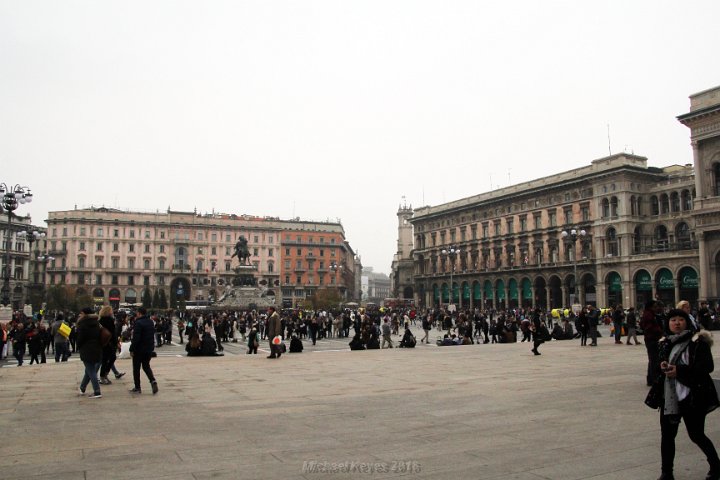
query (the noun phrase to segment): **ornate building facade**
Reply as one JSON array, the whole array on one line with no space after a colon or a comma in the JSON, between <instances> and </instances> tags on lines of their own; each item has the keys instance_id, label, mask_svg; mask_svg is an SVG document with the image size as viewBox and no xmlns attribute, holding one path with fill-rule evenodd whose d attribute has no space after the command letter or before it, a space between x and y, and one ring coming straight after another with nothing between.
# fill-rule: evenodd
<instances>
[{"instance_id":1,"label":"ornate building facade","mask_svg":"<svg viewBox=\"0 0 720 480\"><path fill-rule=\"evenodd\" d=\"M700 284L700 299L716 299L720 294L720 87L716 87L690 96L690 112L678 117L679 121L690 128L694 163L696 175L695 180L697 195L692 214L696 227L699 244L700 276L703 280Z\"/></svg>"},{"instance_id":2,"label":"ornate building facade","mask_svg":"<svg viewBox=\"0 0 720 480\"><path fill-rule=\"evenodd\" d=\"M452 303L464 308L480 307L493 308L531 307L552 308L589 303L603 307L618 304L637 306L654 297L671 304L681 299L698 300L699 252L693 206L695 198L695 178L692 166L647 167L647 158L626 154L618 154L592 161L588 166L440 205L415 209L408 221L413 225L414 241L413 256L414 272L412 285L398 285L398 289L413 288L417 305L429 307Z\"/></svg>"},{"instance_id":3,"label":"ornate building facade","mask_svg":"<svg viewBox=\"0 0 720 480\"><path fill-rule=\"evenodd\" d=\"M44 236L46 231L44 227L34 226L29 216L23 217L11 214L10 222L4 222L0 227L0 236L2 272L0 283L5 277L6 268L8 269L10 281L9 289L9 296L10 304L14 310L21 309L23 305L30 303L33 296L42 295L44 268L45 264L38 260L40 253L47 251L47 240ZM42 237L36 238L32 232L42 233Z\"/></svg>"},{"instance_id":4,"label":"ornate building facade","mask_svg":"<svg viewBox=\"0 0 720 480\"><path fill-rule=\"evenodd\" d=\"M326 274L332 260L350 265L344 272L326 280L331 285L335 282L343 289L354 284L353 255L340 224L281 220L277 218L224 214L202 214L172 211L151 213L134 212L105 208L89 208L50 212L48 220L48 250L54 259L47 267L47 284L68 284L78 295L89 294L97 304L109 303L117 308L122 304L140 304L145 289L162 289L170 299L183 297L186 301L214 302L232 281L237 260L233 259L234 247L241 235L247 239L250 252L250 262L257 267L258 285L279 305L288 293L289 300L310 294L320 283L320 273ZM322 246L327 236L327 264L314 263L311 273L301 267L302 275L293 275L297 250L302 250L303 261L315 254L315 242ZM317 251L318 260L325 256ZM355 295L353 289L346 295ZM290 261L291 270L285 268Z\"/></svg>"}]
</instances>

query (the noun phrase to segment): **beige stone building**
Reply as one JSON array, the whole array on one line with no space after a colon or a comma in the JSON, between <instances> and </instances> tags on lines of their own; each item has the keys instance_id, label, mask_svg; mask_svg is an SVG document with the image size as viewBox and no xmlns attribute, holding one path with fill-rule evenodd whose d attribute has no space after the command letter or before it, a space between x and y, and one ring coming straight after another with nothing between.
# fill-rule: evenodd
<instances>
[{"instance_id":1,"label":"beige stone building","mask_svg":"<svg viewBox=\"0 0 720 480\"><path fill-rule=\"evenodd\" d=\"M6 268L9 268L9 296L10 306L15 310L21 309L23 305L31 303L34 297L41 298L43 281L44 263L37 258L46 251L47 240L45 236L46 228L33 225L30 217L11 214L9 223L5 214L0 228L0 238L2 265L0 283L2 283L5 277Z\"/></svg>"},{"instance_id":2,"label":"beige stone building","mask_svg":"<svg viewBox=\"0 0 720 480\"><path fill-rule=\"evenodd\" d=\"M452 303L464 308L483 307L493 308L528 307L556 308L578 303L590 303L601 307L619 304L637 306L652 298L658 298L669 304L681 299L698 300L699 255L693 206L695 198L695 176L691 165L676 165L663 168L647 167L647 158L628 154L618 154L592 161L588 166L440 205L416 208L408 220L413 226L414 246L412 251L414 270L412 284L396 285L397 292L412 288L417 304L428 307Z\"/></svg>"},{"instance_id":3,"label":"beige stone building","mask_svg":"<svg viewBox=\"0 0 720 480\"><path fill-rule=\"evenodd\" d=\"M692 214L696 229L699 246L700 294L701 299L717 299L720 294L720 86L690 96L690 112L678 117L678 120L691 129L691 141L696 175L695 180L697 195Z\"/></svg>"},{"instance_id":4,"label":"beige stone building","mask_svg":"<svg viewBox=\"0 0 720 480\"><path fill-rule=\"evenodd\" d=\"M237 260L232 258L235 244L242 235L247 239L250 252L250 260L257 268L259 285L278 305L282 304L282 290L286 289L296 296L298 289L287 289L289 280L281 277L286 242L283 233L305 228L305 223L297 221L284 221L277 218L224 214L202 214L172 211L149 213L135 212L106 208L88 208L48 213L48 246L50 254L55 258L47 267L47 281L48 285L65 284L74 288L76 294L90 294L97 304L109 303L115 306L140 303L145 289L164 290L170 303L180 298L193 302L208 303L217 300L232 281ZM325 226L337 236L338 249L349 249L339 223ZM354 287L354 271L350 267L338 280ZM288 235L287 248L296 247L294 238ZM317 222L312 222L313 230L322 229ZM347 265L354 266L351 254ZM346 294L352 299L353 289ZM299 285L304 294L306 285Z\"/></svg>"}]
</instances>

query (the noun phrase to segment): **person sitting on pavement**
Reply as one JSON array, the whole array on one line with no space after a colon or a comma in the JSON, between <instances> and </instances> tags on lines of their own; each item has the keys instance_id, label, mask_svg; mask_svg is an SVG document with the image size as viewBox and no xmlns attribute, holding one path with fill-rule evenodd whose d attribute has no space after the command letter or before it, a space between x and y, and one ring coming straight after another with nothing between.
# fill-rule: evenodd
<instances>
[{"instance_id":1,"label":"person sitting on pavement","mask_svg":"<svg viewBox=\"0 0 720 480\"><path fill-rule=\"evenodd\" d=\"M202 356L223 356L223 354L216 351L217 347L217 343L212 337L210 333L207 332L203 334L201 345Z\"/></svg>"},{"instance_id":2,"label":"person sitting on pavement","mask_svg":"<svg viewBox=\"0 0 720 480\"><path fill-rule=\"evenodd\" d=\"M365 346L362 341L359 333L356 333L353 337L349 344L351 350L365 350Z\"/></svg>"},{"instance_id":3,"label":"person sitting on pavement","mask_svg":"<svg viewBox=\"0 0 720 480\"><path fill-rule=\"evenodd\" d=\"M292 353L300 353L302 352L304 347L302 342L296 333L293 333L291 337L289 352Z\"/></svg>"},{"instance_id":4,"label":"person sitting on pavement","mask_svg":"<svg viewBox=\"0 0 720 480\"><path fill-rule=\"evenodd\" d=\"M409 325L406 325L404 334L400 342L399 347L402 348L415 348L416 344L416 340L414 336L410 330Z\"/></svg>"},{"instance_id":5,"label":"person sitting on pavement","mask_svg":"<svg viewBox=\"0 0 720 480\"><path fill-rule=\"evenodd\" d=\"M185 349L187 353L187 356L203 356L202 349L202 344L199 335L195 332L193 332L187 342Z\"/></svg>"}]
</instances>

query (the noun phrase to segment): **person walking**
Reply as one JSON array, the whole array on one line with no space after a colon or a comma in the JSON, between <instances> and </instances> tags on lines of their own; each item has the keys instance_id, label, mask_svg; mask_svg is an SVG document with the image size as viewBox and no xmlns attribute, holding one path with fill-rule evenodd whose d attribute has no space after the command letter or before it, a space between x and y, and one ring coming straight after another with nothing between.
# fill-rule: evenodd
<instances>
[{"instance_id":1,"label":"person walking","mask_svg":"<svg viewBox=\"0 0 720 480\"><path fill-rule=\"evenodd\" d=\"M153 394L158 394L158 385L150 365L150 361L154 352L155 340L155 326L152 320L147 317L147 310L143 307L139 307L137 311L135 320L130 348L133 365L133 372L134 388L129 391L134 394L141 394L140 377L140 368L142 368L150 382Z\"/></svg>"},{"instance_id":2,"label":"person walking","mask_svg":"<svg viewBox=\"0 0 720 480\"><path fill-rule=\"evenodd\" d=\"M277 336L281 336L282 332L282 323L279 315L273 305L268 308L267 329L267 336L269 340L270 354L267 358L280 358L282 353L280 345L275 345L272 340Z\"/></svg>"},{"instance_id":3,"label":"person walking","mask_svg":"<svg viewBox=\"0 0 720 480\"><path fill-rule=\"evenodd\" d=\"M580 335L581 346L587 346L587 339L589 328L588 312L587 308L580 310L578 318L576 327Z\"/></svg>"},{"instance_id":4,"label":"person walking","mask_svg":"<svg viewBox=\"0 0 720 480\"><path fill-rule=\"evenodd\" d=\"M538 351L538 347L543 343L550 338L549 332L547 327L543 324L540 318L540 310L538 307L532 315L531 329L532 333L533 345L532 353L537 356L542 354Z\"/></svg>"},{"instance_id":5,"label":"person walking","mask_svg":"<svg viewBox=\"0 0 720 480\"><path fill-rule=\"evenodd\" d=\"M393 344L391 338L391 329L387 315L384 319L382 326L382 334L383 338L381 348L385 348L385 344L387 343L389 348L393 348Z\"/></svg>"},{"instance_id":6,"label":"person walking","mask_svg":"<svg viewBox=\"0 0 720 480\"><path fill-rule=\"evenodd\" d=\"M84 365L84 374L79 387L79 394L84 396L88 383L92 383L93 393L87 396L96 400L102 397L100 386L97 375L101 365L102 357L102 347L100 337L100 326L97 315L95 315L91 307L87 307L82 310L77 322L77 326L76 347L80 354L80 358Z\"/></svg>"},{"instance_id":7,"label":"person walking","mask_svg":"<svg viewBox=\"0 0 720 480\"><path fill-rule=\"evenodd\" d=\"M24 357L26 349L26 330L22 322L16 322L13 327L8 336L11 341L13 351L13 355L17 361L17 366L22 366L24 361Z\"/></svg>"},{"instance_id":8,"label":"person walking","mask_svg":"<svg viewBox=\"0 0 720 480\"><path fill-rule=\"evenodd\" d=\"M591 341L590 346L597 346L597 337L599 321L600 310L596 308L591 305L588 305L588 316L587 314L588 322L588 330L590 335Z\"/></svg>"},{"instance_id":9,"label":"person walking","mask_svg":"<svg viewBox=\"0 0 720 480\"><path fill-rule=\"evenodd\" d=\"M117 357L118 339L115 326L115 320L113 316L112 306L106 305L101 308L99 315L99 321L100 325L110 332L111 336L107 345L103 346L102 359L102 365L100 371L100 384L108 385L112 383L107 377L110 371L112 370L117 380L126 374L117 370L115 366L115 362Z\"/></svg>"},{"instance_id":10,"label":"person walking","mask_svg":"<svg viewBox=\"0 0 720 480\"><path fill-rule=\"evenodd\" d=\"M422 344L423 340L426 344L429 344L429 333L431 329L431 325L430 314L426 314L422 316L421 325L422 323L422 328L424 332L424 337L420 339Z\"/></svg>"},{"instance_id":11,"label":"person walking","mask_svg":"<svg viewBox=\"0 0 720 480\"><path fill-rule=\"evenodd\" d=\"M624 324L626 316L623 309L622 305L618 304L615 308L612 314L613 327L614 329L615 344L622 344L622 339L621 341L623 324Z\"/></svg>"},{"instance_id":12,"label":"person walking","mask_svg":"<svg viewBox=\"0 0 720 480\"><path fill-rule=\"evenodd\" d=\"M640 325L644 332L644 341L646 348L648 359L648 365L646 379L646 385L651 387L660 374L659 365L660 361L659 354L659 346L658 342L663 334L663 328L661 319L662 303L654 300L651 300L646 303L641 319Z\"/></svg>"},{"instance_id":13,"label":"person walking","mask_svg":"<svg viewBox=\"0 0 720 480\"><path fill-rule=\"evenodd\" d=\"M668 328L670 335L659 342L661 357L659 367L662 372L662 399L660 403L661 448L662 473L658 480L674 480L673 470L675 451L675 441L680 421L684 421L688 436L701 450L705 455L710 468L705 480L720 480L720 459L712 442L705 434L705 419L707 414L720 406L720 402L710 374L715 369L711 350L712 338L706 330L696 334L688 314L680 309L674 309L669 312Z\"/></svg>"},{"instance_id":14,"label":"person walking","mask_svg":"<svg viewBox=\"0 0 720 480\"><path fill-rule=\"evenodd\" d=\"M68 338L60 333L60 328L64 322L64 317L62 313L58 313L56 317L51 329L51 334L54 344L55 358L55 362L66 362L70 355L69 343Z\"/></svg>"},{"instance_id":15,"label":"person walking","mask_svg":"<svg viewBox=\"0 0 720 480\"><path fill-rule=\"evenodd\" d=\"M631 337L634 341L635 345L640 345L640 343L637 339L636 331L637 329L637 318L634 307L630 307L627 314L626 318L627 330L627 340L626 344L631 346Z\"/></svg>"}]
</instances>

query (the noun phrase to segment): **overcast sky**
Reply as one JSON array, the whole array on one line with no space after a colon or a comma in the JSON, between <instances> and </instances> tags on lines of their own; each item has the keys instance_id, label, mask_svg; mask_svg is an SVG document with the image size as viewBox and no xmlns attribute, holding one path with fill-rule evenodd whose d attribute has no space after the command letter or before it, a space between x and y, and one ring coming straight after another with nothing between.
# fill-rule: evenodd
<instances>
[{"instance_id":1,"label":"overcast sky","mask_svg":"<svg viewBox=\"0 0 720 480\"><path fill-rule=\"evenodd\" d=\"M264 215L313 220L342 220L347 238L365 265L387 274L397 246L397 210L403 196L414 206L437 204L581 166L608 154L608 123L611 153L626 151L648 157L650 166L692 163L689 131L674 118L689 110L688 95L720 84L718 1L452 1L333 0L323 1L56 1L0 0L0 182L31 186L36 200L16 213L32 215L35 224L44 224L48 211L95 205L147 211L174 210Z\"/></svg>"}]
</instances>

